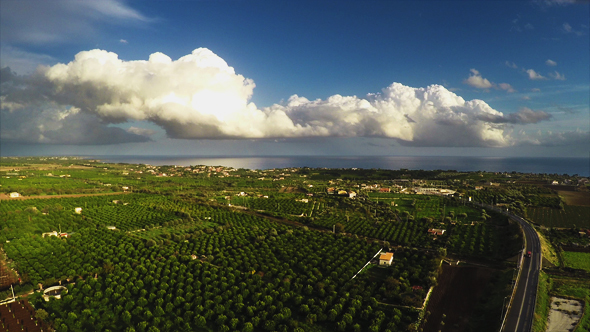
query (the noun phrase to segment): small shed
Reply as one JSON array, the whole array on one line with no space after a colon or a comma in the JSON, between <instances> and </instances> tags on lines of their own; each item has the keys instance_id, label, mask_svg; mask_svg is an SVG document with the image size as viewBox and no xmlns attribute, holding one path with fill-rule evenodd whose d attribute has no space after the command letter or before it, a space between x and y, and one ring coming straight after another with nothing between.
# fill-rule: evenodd
<instances>
[{"instance_id":1,"label":"small shed","mask_svg":"<svg viewBox=\"0 0 590 332\"><path fill-rule=\"evenodd\" d=\"M73 210L75 210L75 213L80 214L81 214L82 210L82 209L81 207L77 207Z\"/></svg>"},{"instance_id":2,"label":"small shed","mask_svg":"<svg viewBox=\"0 0 590 332\"><path fill-rule=\"evenodd\" d=\"M20 193L16 192L11 192L9 195L10 198L16 198L21 197Z\"/></svg>"},{"instance_id":3,"label":"small shed","mask_svg":"<svg viewBox=\"0 0 590 332\"><path fill-rule=\"evenodd\" d=\"M393 258L393 254L392 252L388 252L386 253L382 253L379 258L379 265L384 266L389 266L392 264Z\"/></svg>"},{"instance_id":4,"label":"small shed","mask_svg":"<svg viewBox=\"0 0 590 332\"><path fill-rule=\"evenodd\" d=\"M429 229L428 232L430 234L437 236L443 235L446 231L445 229Z\"/></svg>"}]
</instances>

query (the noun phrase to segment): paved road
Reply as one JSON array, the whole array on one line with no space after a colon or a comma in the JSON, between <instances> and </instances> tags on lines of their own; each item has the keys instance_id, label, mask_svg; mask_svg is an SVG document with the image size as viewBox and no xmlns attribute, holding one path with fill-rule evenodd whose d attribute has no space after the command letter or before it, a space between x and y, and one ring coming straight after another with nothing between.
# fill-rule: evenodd
<instances>
[{"instance_id":1,"label":"paved road","mask_svg":"<svg viewBox=\"0 0 590 332\"><path fill-rule=\"evenodd\" d=\"M493 209L506 215L520 224L524 232L526 243L522 263L521 271L516 286L511 305L507 314L505 323L502 331L507 332L530 332L532 328L536 299L539 273L541 266L541 259L542 255L539 237L533 227L520 217L505 211L501 211L498 207L487 206L488 208ZM529 251L532 253L530 258L526 255Z\"/></svg>"},{"instance_id":2,"label":"paved road","mask_svg":"<svg viewBox=\"0 0 590 332\"><path fill-rule=\"evenodd\" d=\"M531 331L536 301L539 273L541 266L541 247L539 238L533 227L524 220L518 216L510 215L511 218L519 222L525 234L526 242L525 255L519 279L516 286L516 291L512 300L512 304L506 318L505 326L503 331L508 331L527 332ZM528 251L532 252L531 258L525 256Z\"/></svg>"}]
</instances>

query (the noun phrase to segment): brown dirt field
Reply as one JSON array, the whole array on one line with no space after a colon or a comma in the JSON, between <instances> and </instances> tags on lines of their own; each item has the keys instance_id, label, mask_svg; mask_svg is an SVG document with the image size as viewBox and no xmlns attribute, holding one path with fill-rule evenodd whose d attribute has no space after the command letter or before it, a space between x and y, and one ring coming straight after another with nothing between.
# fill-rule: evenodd
<instances>
[{"instance_id":1,"label":"brown dirt field","mask_svg":"<svg viewBox=\"0 0 590 332\"><path fill-rule=\"evenodd\" d=\"M282 187L279 191L279 193L303 193L306 192L301 189L296 187Z\"/></svg>"},{"instance_id":2,"label":"brown dirt field","mask_svg":"<svg viewBox=\"0 0 590 332\"><path fill-rule=\"evenodd\" d=\"M443 271L434 290L426 310L431 312L424 327L424 332L459 332L464 330L483 290L493 274L493 270L488 268L443 265ZM444 327L440 325L443 313L446 315Z\"/></svg>"},{"instance_id":3,"label":"brown dirt field","mask_svg":"<svg viewBox=\"0 0 590 332\"><path fill-rule=\"evenodd\" d=\"M561 191L562 190L558 191L558 196L562 197L567 205L590 206L590 192L572 191Z\"/></svg>"},{"instance_id":4,"label":"brown dirt field","mask_svg":"<svg viewBox=\"0 0 590 332\"><path fill-rule=\"evenodd\" d=\"M22 300L20 301L11 303L0 306L0 317L7 332L8 331L28 331L32 332L43 331L49 331L49 328L46 323L34 318L35 312L34 308L29 304L27 300ZM35 323L37 320L37 326Z\"/></svg>"},{"instance_id":5,"label":"brown dirt field","mask_svg":"<svg viewBox=\"0 0 590 332\"><path fill-rule=\"evenodd\" d=\"M128 194L131 192L114 192L112 193L107 193L85 194L80 194L58 195L54 195L32 196L23 196L16 198L10 198L9 195L4 194L0 194L0 200L19 200L36 199L40 199L63 198L72 198L79 197L94 196L115 195L124 194Z\"/></svg>"},{"instance_id":6,"label":"brown dirt field","mask_svg":"<svg viewBox=\"0 0 590 332\"><path fill-rule=\"evenodd\" d=\"M6 267L4 262L0 261L0 290L3 290L10 287L10 285L16 283L18 280L12 271L10 270Z\"/></svg>"}]
</instances>

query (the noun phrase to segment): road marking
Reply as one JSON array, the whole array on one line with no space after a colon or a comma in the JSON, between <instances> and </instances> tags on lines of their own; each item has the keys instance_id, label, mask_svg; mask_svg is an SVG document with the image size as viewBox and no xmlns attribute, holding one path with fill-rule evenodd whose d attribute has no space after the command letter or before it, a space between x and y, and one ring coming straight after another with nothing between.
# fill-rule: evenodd
<instances>
[{"instance_id":1,"label":"road marking","mask_svg":"<svg viewBox=\"0 0 590 332\"><path fill-rule=\"evenodd\" d=\"M531 269L532 265L530 261L529 262L529 267L525 284L523 296L519 313L516 326L516 330L518 330L518 328L520 320L522 313L522 311L524 307L524 303L527 296L526 296L528 285L528 283L530 276Z\"/></svg>"}]
</instances>

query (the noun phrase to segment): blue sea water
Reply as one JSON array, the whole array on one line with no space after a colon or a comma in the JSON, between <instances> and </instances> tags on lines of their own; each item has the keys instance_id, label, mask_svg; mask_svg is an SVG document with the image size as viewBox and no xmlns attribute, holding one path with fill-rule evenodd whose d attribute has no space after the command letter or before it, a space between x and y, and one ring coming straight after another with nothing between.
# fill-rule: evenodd
<instances>
[{"instance_id":1,"label":"blue sea water","mask_svg":"<svg viewBox=\"0 0 590 332\"><path fill-rule=\"evenodd\" d=\"M480 157L424 156L348 156L344 157L302 156L220 157L189 156L92 156L105 162L140 164L148 164L156 166L169 165L187 166L196 165L221 166L250 169L265 169L294 167L335 168L393 169L453 170L462 171L517 172L527 173L564 174L586 176L590 176L590 158L543 158L491 157Z\"/></svg>"}]
</instances>

